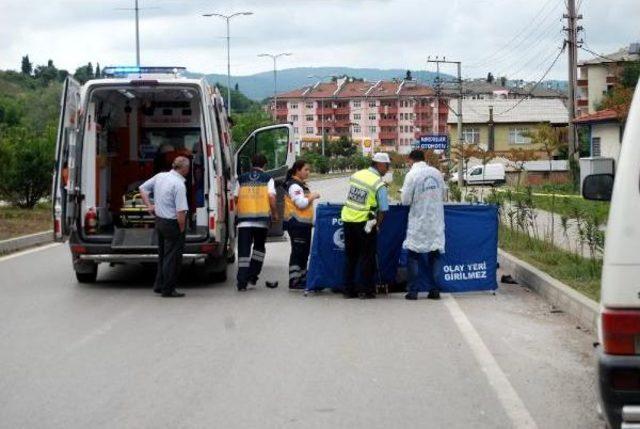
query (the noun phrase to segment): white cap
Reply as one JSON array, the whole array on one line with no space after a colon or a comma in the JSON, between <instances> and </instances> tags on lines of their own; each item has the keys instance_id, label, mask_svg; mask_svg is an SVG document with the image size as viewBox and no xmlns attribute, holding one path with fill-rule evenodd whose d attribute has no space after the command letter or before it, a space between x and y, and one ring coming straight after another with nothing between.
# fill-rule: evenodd
<instances>
[{"instance_id":1,"label":"white cap","mask_svg":"<svg viewBox=\"0 0 640 429\"><path fill-rule=\"evenodd\" d=\"M372 159L373 162L384 163L390 164L391 162L390 158L388 154L389 153L379 152L380 153L375 153Z\"/></svg>"}]
</instances>

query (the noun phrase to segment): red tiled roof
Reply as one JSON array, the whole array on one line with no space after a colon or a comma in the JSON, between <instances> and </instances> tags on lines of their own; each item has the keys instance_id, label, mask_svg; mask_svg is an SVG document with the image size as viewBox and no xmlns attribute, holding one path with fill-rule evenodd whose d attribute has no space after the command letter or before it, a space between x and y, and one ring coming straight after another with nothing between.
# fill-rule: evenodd
<instances>
[{"instance_id":1,"label":"red tiled roof","mask_svg":"<svg viewBox=\"0 0 640 429\"><path fill-rule=\"evenodd\" d=\"M338 98L343 98L364 97L366 93L375 83L369 82L360 81L358 82L349 82L344 84L340 91L337 95Z\"/></svg>"},{"instance_id":2,"label":"red tiled roof","mask_svg":"<svg viewBox=\"0 0 640 429\"><path fill-rule=\"evenodd\" d=\"M312 87L306 87L278 94L278 99L313 98L340 98L375 97L416 96L433 96L435 93L431 87L413 82L405 82L400 88L401 82L389 81L372 82L368 81L345 82L338 90L337 82L324 82Z\"/></svg>"},{"instance_id":3,"label":"red tiled roof","mask_svg":"<svg viewBox=\"0 0 640 429\"><path fill-rule=\"evenodd\" d=\"M584 124L598 122L618 121L618 113L613 109L606 109L604 110L598 111L591 114L586 114L574 119L574 123L582 123Z\"/></svg>"},{"instance_id":4,"label":"red tiled roof","mask_svg":"<svg viewBox=\"0 0 640 429\"><path fill-rule=\"evenodd\" d=\"M332 97L335 92L337 88L337 82L328 82L326 83L320 83L316 86L311 88L312 89L305 94L306 97L315 98L327 98Z\"/></svg>"}]
</instances>

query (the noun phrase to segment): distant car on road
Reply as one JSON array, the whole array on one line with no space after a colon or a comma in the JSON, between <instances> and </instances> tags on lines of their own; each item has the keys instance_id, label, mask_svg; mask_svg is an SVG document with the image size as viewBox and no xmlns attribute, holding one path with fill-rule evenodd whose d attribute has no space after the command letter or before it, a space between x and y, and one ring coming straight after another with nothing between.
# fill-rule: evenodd
<instances>
[{"instance_id":1,"label":"distant car on road","mask_svg":"<svg viewBox=\"0 0 640 429\"><path fill-rule=\"evenodd\" d=\"M463 179L465 184L470 185L498 185L506 183L506 174L504 165L500 163L490 163L485 165L477 165L463 172ZM458 174L454 173L449 180L450 183L458 181Z\"/></svg>"},{"instance_id":2,"label":"distant car on road","mask_svg":"<svg viewBox=\"0 0 640 429\"><path fill-rule=\"evenodd\" d=\"M640 86L637 87L628 116L614 184L614 176L610 174L595 174L586 176L582 185L583 196L588 200L612 201L607 225L601 288L601 302L598 335L599 339L598 356L598 383L602 408L608 425L612 428L640 428L640 228L638 220L640 216Z\"/></svg>"}]
</instances>

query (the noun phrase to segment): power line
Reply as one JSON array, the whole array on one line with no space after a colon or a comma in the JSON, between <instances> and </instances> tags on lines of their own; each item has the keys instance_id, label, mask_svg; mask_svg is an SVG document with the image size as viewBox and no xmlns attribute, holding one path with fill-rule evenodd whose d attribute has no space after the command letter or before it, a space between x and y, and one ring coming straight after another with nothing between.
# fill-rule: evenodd
<instances>
[{"instance_id":1,"label":"power line","mask_svg":"<svg viewBox=\"0 0 640 429\"><path fill-rule=\"evenodd\" d=\"M488 56L483 60L469 66L471 68L477 68L484 67L490 64L494 65L504 61L506 58L507 62L513 51L517 50L528 43L530 40L538 38L550 28L550 26L546 26L542 32L538 31L540 27L557 8L561 3L562 0L556 2L554 6L545 13L539 23L536 22L545 10L546 8L553 0L548 0L535 17L528 25L523 26L523 29L504 46ZM520 38L520 35L524 37L511 47L511 44ZM502 51L506 51L499 55L495 55Z\"/></svg>"},{"instance_id":2,"label":"power line","mask_svg":"<svg viewBox=\"0 0 640 429\"><path fill-rule=\"evenodd\" d=\"M564 45L559 51L557 55L551 64L542 76L524 96L518 102L508 109L504 111L494 114L494 116L499 116L508 113L514 109L520 104L530 97L537 88L539 84L543 81L551 70L555 65L560 57L563 53L565 49Z\"/></svg>"},{"instance_id":3,"label":"power line","mask_svg":"<svg viewBox=\"0 0 640 429\"><path fill-rule=\"evenodd\" d=\"M504 50L508 47L517 39L529 29L527 26L524 26L521 31L520 31L514 36L505 44L484 58L476 62L466 66L466 67L471 68L476 68L485 65L497 54ZM553 0L548 0L538 11L534 17L531 22L534 23L546 8Z\"/></svg>"},{"instance_id":4,"label":"power line","mask_svg":"<svg viewBox=\"0 0 640 429\"><path fill-rule=\"evenodd\" d=\"M578 47L580 48L580 49L589 53L597 57L611 61L615 62L620 61L600 54L584 46L587 44L583 42L583 45Z\"/></svg>"}]
</instances>

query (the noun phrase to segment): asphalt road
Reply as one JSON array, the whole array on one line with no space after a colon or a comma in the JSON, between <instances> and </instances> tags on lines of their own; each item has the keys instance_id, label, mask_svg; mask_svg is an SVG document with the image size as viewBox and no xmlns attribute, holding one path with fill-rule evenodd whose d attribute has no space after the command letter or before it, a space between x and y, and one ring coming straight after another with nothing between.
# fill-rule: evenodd
<instances>
[{"instance_id":1,"label":"asphalt road","mask_svg":"<svg viewBox=\"0 0 640 429\"><path fill-rule=\"evenodd\" d=\"M602 428L596 413L592 351L593 334L580 329L571 317L553 310L536 295L519 286L501 285L497 293L445 297L440 301L405 302L401 294L366 301L345 299L329 293L306 297L281 287L272 291L261 286L240 295L232 283L208 285L199 271L185 268L181 281L187 297L178 301L159 298L150 291L153 268L100 266L99 282L93 286L76 284L67 245L53 245L0 259L0 427L5 428L172 428L183 427L224 428L511 428ZM286 285L289 243L269 243L262 279L275 279ZM344 198L346 179L333 179L313 184L325 197L336 202Z\"/></svg>"}]
</instances>

